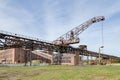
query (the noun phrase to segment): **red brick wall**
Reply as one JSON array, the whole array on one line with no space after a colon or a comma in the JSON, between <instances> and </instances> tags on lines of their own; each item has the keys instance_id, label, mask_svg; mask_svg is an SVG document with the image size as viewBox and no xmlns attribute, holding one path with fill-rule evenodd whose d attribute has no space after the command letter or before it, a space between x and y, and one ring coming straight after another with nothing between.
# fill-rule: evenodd
<instances>
[{"instance_id":1,"label":"red brick wall","mask_svg":"<svg viewBox=\"0 0 120 80\"><path fill-rule=\"evenodd\" d=\"M1 62L6 63L4 62L9 63L14 63L12 64L17 63L24 63L25 61L25 54L27 54L26 57L27 55L27 62L30 61L30 57L28 56L30 56L30 52L31 51L27 50L27 53L26 53L24 49L20 48L11 48L13 49L0 50L0 64ZM34 55L36 54L31 54L32 55L32 59L35 60L36 59L37 60L41 60L43 62L50 62L50 60L48 60L40 56Z\"/></svg>"},{"instance_id":2,"label":"red brick wall","mask_svg":"<svg viewBox=\"0 0 120 80\"><path fill-rule=\"evenodd\" d=\"M62 57L62 63L60 64L65 65L78 65L80 60L79 55L77 54L64 53Z\"/></svg>"},{"instance_id":3,"label":"red brick wall","mask_svg":"<svg viewBox=\"0 0 120 80\"><path fill-rule=\"evenodd\" d=\"M1 50L0 53L0 62L6 63L4 62L9 63L14 63L14 53L15 49L8 49L6 50Z\"/></svg>"}]
</instances>

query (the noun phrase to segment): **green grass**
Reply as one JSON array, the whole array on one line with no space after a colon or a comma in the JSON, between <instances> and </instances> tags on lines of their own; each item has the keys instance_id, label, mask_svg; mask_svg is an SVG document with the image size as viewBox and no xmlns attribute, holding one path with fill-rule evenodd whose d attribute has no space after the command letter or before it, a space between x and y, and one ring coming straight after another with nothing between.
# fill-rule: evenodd
<instances>
[{"instance_id":1,"label":"green grass","mask_svg":"<svg viewBox=\"0 0 120 80\"><path fill-rule=\"evenodd\" d=\"M0 80L120 80L120 66L62 66L53 65L49 66L35 66L29 67L31 66L23 67L25 66L21 67L23 66L15 67L0 67Z\"/></svg>"}]
</instances>

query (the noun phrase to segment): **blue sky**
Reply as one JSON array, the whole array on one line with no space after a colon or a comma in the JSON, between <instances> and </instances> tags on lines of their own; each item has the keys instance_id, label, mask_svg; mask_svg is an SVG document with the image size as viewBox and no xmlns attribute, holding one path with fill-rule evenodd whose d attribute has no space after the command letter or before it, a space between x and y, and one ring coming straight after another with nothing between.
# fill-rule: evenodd
<instances>
[{"instance_id":1,"label":"blue sky","mask_svg":"<svg viewBox=\"0 0 120 80\"><path fill-rule=\"evenodd\" d=\"M81 24L91 18L95 16L105 16L106 19L103 23L104 31L104 48L102 51L103 53L113 55L120 56L120 44L119 46L120 40L120 36L119 38L120 32L120 0L0 0L0 30L3 30L11 32L39 38L43 40L52 41L73 28ZM79 36L80 40L81 40L79 44L74 45L74 46L83 45L87 45L89 50L98 52L98 48L102 45L101 38L101 32L102 22L100 22L92 25L86 30L81 34Z\"/></svg>"}]
</instances>

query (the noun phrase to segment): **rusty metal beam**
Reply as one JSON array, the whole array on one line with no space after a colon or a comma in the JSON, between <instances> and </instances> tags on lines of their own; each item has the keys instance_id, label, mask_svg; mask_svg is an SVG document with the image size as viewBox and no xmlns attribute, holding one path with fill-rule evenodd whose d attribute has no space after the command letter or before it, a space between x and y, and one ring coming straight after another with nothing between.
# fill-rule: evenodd
<instances>
[{"instance_id":1,"label":"rusty metal beam","mask_svg":"<svg viewBox=\"0 0 120 80\"><path fill-rule=\"evenodd\" d=\"M88 56L90 55L94 57L98 57L99 56L97 52L90 51L86 50L78 49L80 48L75 48L71 46L65 45L56 45L49 42L43 41L37 38L33 38L24 36L23 35L15 34L3 31L0 31L0 39L4 40L3 41L2 43L0 40L0 43L4 44L4 45L0 47L1 49L14 48L18 48L20 47L33 50L38 49L46 49L54 51L58 51L62 53L73 53L77 52L81 55ZM120 57L109 55L101 53L102 54L100 54L102 58L106 58L111 59L109 58L116 59L120 59Z\"/></svg>"}]
</instances>

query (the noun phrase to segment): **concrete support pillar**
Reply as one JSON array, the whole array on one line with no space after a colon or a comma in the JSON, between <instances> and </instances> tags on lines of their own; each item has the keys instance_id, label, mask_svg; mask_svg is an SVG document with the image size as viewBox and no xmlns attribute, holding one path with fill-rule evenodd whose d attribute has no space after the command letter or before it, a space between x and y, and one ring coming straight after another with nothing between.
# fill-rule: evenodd
<instances>
[{"instance_id":1,"label":"concrete support pillar","mask_svg":"<svg viewBox=\"0 0 120 80\"><path fill-rule=\"evenodd\" d=\"M24 56L25 63L24 66L27 66L28 58L27 54L28 56L27 51L28 50L23 50L25 51Z\"/></svg>"},{"instance_id":2,"label":"concrete support pillar","mask_svg":"<svg viewBox=\"0 0 120 80\"><path fill-rule=\"evenodd\" d=\"M97 56L95 60L98 65L98 60L99 60Z\"/></svg>"},{"instance_id":3,"label":"concrete support pillar","mask_svg":"<svg viewBox=\"0 0 120 80\"><path fill-rule=\"evenodd\" d=\"M84 55L81 55L81 62L80 62L82 66L84 62L83 57L84 59Z\"/></svg>"},{"instance_id":4,"label":"concrete support pillar","mask_svg":"<svg viewBox=\"0 0 120 80\"><path fill-rule=\"evenodd\" d=\"M90 56L92 62L93 59L93 58L94 57Z\"/></svg>"},{"instance_id":5,"label":"concrete support pillar","mask_svg":"<svg viewBox=\"0 0 120 80\"><path fill-rule=\"evenodd\" d=\"M53 64L53 55L51 58L51 64Z\"/></svg>"},{"instance_id":6,"label":"concrete support pillar","mask_svg":"<svg viewBox=\"0 0 120 80\"><path fill-rule=\"evenodd\" d=\"M90 66L91 63L91 58L90 57L91 57L89 53L89 60L88 62Z\"/></svg>"},{"instance_id":7,"label":"concrete support pillar","mask_svg":"<svg viewBox=\"0 0 120 80\"><path fill-rule=\"evenodd\" d=\"M78 51L76 54L76 60L75 58L76 63L74 64L79 65L80 59Z\"/></svg>"},{"instance_id":8,"label":"concrete support pillar","mask_svg":"<svg viewBox=\"0 0 120 80\"><path fill-rule=\"evenodd\" d=\"M110 57L110 66L112 63L112 59Z\"/></svg>"},{"instance_id":9,"label":"concrete support pillar","mask_svg":"<svg viewBox=\"0 0 120 80\"><path fill-rule=\"evenodd\" d=\"M89 56L87 56L87 65L89 65Z\"/></svg>"},{"instance_id":10,"label":"concrete support pillar","mask_svg":"<svg viewBox=\"0 0 120 80\"><path fill-rule=\"evenodd\" d=\"M32 66L32 53L33 52L29 51L30 61L30 66Z\"/></svg>"},{"instance_id":11,"label":"concrete support pillar","mask_svg":"<svg viewBox=\"0 0 120 80\"><path fill-rule=\"evenodd\" d=\"M51 59L51 63L49 64L53 64L53 51L49 52L51 53L48 53L52 55Z\"/></svg>"},{"instance_id":12,"label":"concrete support pillar","mask_svg":"<svg viewBox=\"0 0 120 80\"><path fill-rule=\"evenodd\" d=\"M24 49L24 55L25 65L23 66L27 66L28 60L30 63L30 67L32 64L32 54L30 50L28 49Z\"/></svg>"},{"instance_id":13,"label":"concrete support pillar","mask_svg":"<svg viewBox=\"0 0 120 80\"><path fill-rule=\"evenodd\" d=\"M93 59L91 55L90 56L90 63L88 64L91 64Z\"/></svg>"}]
</instances>

